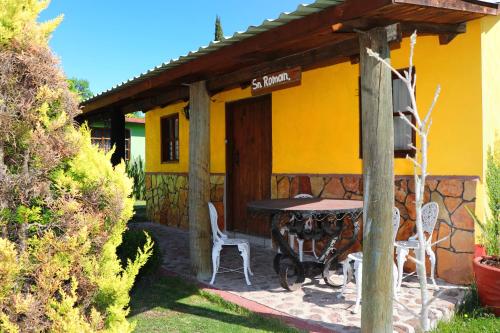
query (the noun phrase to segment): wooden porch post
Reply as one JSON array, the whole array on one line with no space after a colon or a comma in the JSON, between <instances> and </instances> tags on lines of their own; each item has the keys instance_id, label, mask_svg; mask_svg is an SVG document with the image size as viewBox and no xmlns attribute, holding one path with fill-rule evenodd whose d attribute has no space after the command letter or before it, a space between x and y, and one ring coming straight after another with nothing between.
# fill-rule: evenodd
<instances>
[{"instance_id":1,"label":"wooden porch post","mask_svg":"<svg viewBox=\"0 0 500 333\"><path fill-rule=\"evenodd\" d=\"M115 150L111 158L111 161L114 166L120 163L122 159L125 159L125 116L121 110L117 109L113 109L110 114L111 132L110 134L111 144L115 146Z\"/></svg>"},{"instance_id":2,"label":"wooden porch post","mask_svg":"<svg viewBox=\"0 0 500 333\"><path fill-rule=\"evenodd\" d=\"M207 202L210 200L210 99L206 87L205 81L200 81L190 85L190 110L189 133L190 137L189 142L189 174L188 211L189 221L190 253L192 268L199 280L209 279L211 271L211 242L210 233L211 229Z\"/></svg>"},{"instance_id":3,"label":"wooden porch post","mask_svg":"<svg viewBox=\"0 0 500 333\"><path fill-rule=\"evenodd\" d=\"M393 161L394 155L392 89L391 71L368 55L366 49L369 48L378 53L385 60L390 61L390 51L388 41L388 33L385 28L376 28L364 33L359 33L360 51L361 98L362 108L362 130L364 189L363 251L362 292L362 307L361 324L362 332L393 332L392 322L393 312L392 270L394 262L393 253L392 209L394 204L394 178Z\"/></svg>"}]
</instances>

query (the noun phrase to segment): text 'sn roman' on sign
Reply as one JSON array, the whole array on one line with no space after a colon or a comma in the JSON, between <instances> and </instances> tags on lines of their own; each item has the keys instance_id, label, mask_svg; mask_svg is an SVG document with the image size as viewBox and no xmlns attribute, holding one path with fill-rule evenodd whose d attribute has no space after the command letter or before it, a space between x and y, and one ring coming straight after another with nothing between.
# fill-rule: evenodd
<instances>
[{"instance_id":1,"label":"text 'sn roman' on sign","mask_svg":"<svg viewBox=\"0 0 500 333\"><path fill-rule=\"evenodd\" d=\"M272 73L263 75L253 79L251 82L251 92L253 96L265 94L275 90L282 89L295 86L300 85L301 81L301 67L295 67L297 68L288 69L277 72Z\"/></svg>"}]
</instances>

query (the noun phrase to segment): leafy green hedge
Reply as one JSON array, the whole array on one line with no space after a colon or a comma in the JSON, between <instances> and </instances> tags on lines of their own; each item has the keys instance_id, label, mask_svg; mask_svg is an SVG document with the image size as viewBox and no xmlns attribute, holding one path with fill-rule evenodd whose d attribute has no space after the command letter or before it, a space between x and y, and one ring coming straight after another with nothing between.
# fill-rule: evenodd
<instances>
[{"instance_id":1,"label":"leafy green hedge","mask_svg":"<svg viewBox=\"0 0 500 333\"><path fill-rule=\"evenodd\" d=\"M126 172L129 177L133 179L133 194L136 200L144 200L145 196L145 166L141 156L139 156L133 160L126 162Z\"/></svg>"},{"instance_id":2,"label":"leafy green hedge","mask_svg":"<svg viewBox=\"0 0 500 333\"><path fill-rule=\"evenodd\" d=\"M142 230L132 230L128 229L123 235L123 240L121 244L117 249L117 255L123 267L126 267L129 260L134 262L139 250L143 248L147 241L147 233ZM144 276L150 275L156 272L161 264L162 260L162 254L158 244L154 237L152 237L153 243L152 253L146 264L140 269L137 277L138 279Z\"/></svg>"}]
</instances>

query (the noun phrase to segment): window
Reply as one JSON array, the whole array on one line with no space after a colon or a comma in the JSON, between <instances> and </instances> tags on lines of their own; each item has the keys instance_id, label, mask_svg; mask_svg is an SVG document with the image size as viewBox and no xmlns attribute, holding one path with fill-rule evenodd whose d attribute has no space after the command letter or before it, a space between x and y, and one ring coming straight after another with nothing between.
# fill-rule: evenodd
<instances>
[{"instance_id":1,"label":"window","mask_svg":"<svg viewBox=\"0 0 500 333\"><path fill-rule=\"evenodd\" d=\"M91 128L91 140L92 144L99 146L99 148L106 152L112 149L111 138L111 128ZM130 161L130 130L125 128L125 159Z\"/></svg>"},{"instance_id":2,"label":"window","mask_svg":"<svg viewBox=\"0 0 500 333\"><path fill-rule=\"evenodd\" d=\"M161 118L161 162L175 162L179 161L179 120L178 113L174 115Z\"/></svg>"},{"instance_id":3,"label":"window","mask_svg":"<svg viewBox=\"0 0 500 333\"><path fill-rule=\"evenodd\" d=\"M407 107L411 105L411 99L407 88L403 81L393 74L392 84L393 98L393 112L394 140L394 151L395 157L404 158L408 155L414 158L415 154L415 150L411 146L416 146L416 134L412 127L403 119L400 117L399 112L402 112L404 116L414 124L415 124L414 116L408 111L406 111Z\"/></svg>"},{"instance_id":4,"label":"window","mask_svg":"<svg viewBox=\"0 0 500 333\"><path fill-rule=\"evenodd\" d=\"M416 133L406 121L400 117L399 112L400 112L414 124L415 124L414 116L408 111L406 111L406 108L411 105L411 101L409 93L403 81L400 79L393 73L392 78L393 106L394 147L394 156L397 158L404 158L408 155L414 158L415 154L415 150L411 146L416 147ZM361 108L361 94L360 97L360 147L360 158L362 158L362 124L361 119L362 115ZM404 69L399 71L402 73L408 69ZM413 73L415 73L415 69L413 69Z\"/></svg>"}]
</instances>

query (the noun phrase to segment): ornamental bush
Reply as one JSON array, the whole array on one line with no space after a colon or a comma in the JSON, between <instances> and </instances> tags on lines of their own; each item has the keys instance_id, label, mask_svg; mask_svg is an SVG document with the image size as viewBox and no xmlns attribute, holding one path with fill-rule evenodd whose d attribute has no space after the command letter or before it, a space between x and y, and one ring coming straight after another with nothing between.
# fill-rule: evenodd
<instances>
[{"instance_id":1,"label":"ornamental bush","mask_svg":"<svg viewBox=\"0 0 500 333\"><path fill-rule=\"evenodd\" d=\"M148 259L153 245L151 239L147 237L144 247L124 269L115 253L132 213L133 201L130 197L133 182L125 175L125 164L111 167L110 157L91 144L89 129L85 126L78 128L72 121L79 111L77 96L69 91L66 80L47 44L51 32L60 19L45 23L37 23L38 13L48 5L48 1L32 0L0 0L0 332L131 332L134 325L127 321L129 293L138 272Z\"/></svg>"},{"instance_id":2,"label":"ornamental bush","mask_svg":"<svg viewBox=\"0 0 500 333\"><path fill-rule=\"evenodd\" d=\"M143 230L128 229L123 235L123 241L117 249L117 254L123 267L127 266L129 260L133 260L137 255L138 252L147 244L149 237L147 232ZM162 262L162 254L157 242L155 241L151 253L151 255L147 263L141 268L137 277L137 280L143 277L156 273ZM155 240L154 237L151 238Z\"/></svg>"},{"instance_id":3,"label":"ornamental bush","mask_svg":"<svg viewBox=\"0 0 500 333\"><path fill-rule=\"evenodd\" d=\"M144 163L140 155L135 158L136 159L132 159L126 163L126 170L127 174L133 181L133 195L136 200L144 200L145 194L145 168Z\"/></svg>"}]
</instances>

